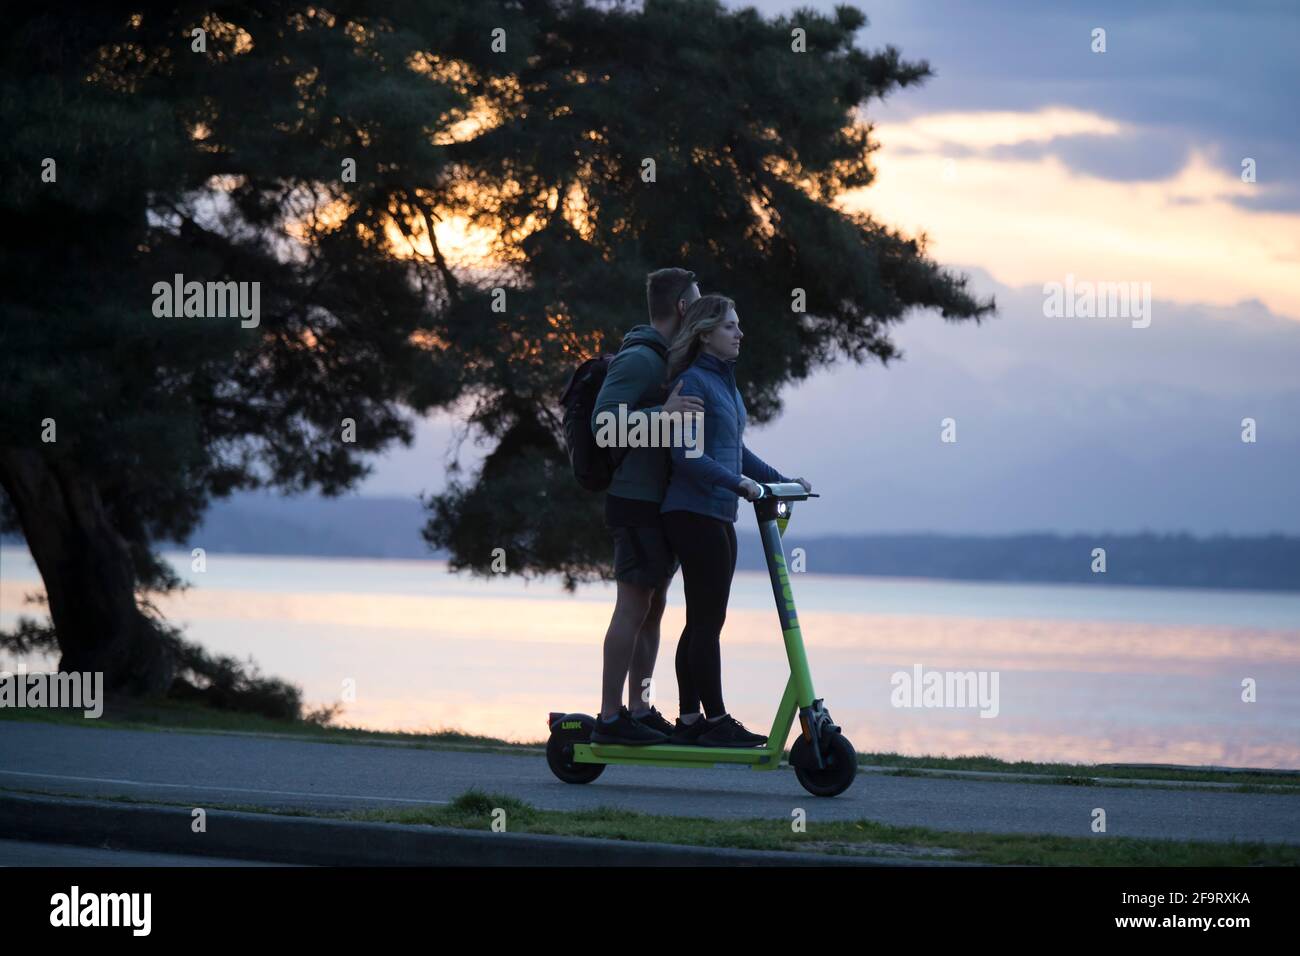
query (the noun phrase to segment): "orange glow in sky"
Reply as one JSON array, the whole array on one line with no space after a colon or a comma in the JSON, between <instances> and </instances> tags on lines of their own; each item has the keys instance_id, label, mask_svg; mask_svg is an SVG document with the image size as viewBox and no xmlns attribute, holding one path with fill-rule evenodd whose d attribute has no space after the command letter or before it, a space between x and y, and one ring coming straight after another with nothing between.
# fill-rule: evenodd
<instances>
[{"instance_id":1,"label":"orange glow in sky","mask_svg":"<svg viewBox=\"0 0 1300 956\"><path fill-rule=\"evenodd\" d=\"M1262 170L1259 183L1242 182L1239 169L1212 162L1197 151L1174 177L1156 181L1114 181L1071 170L1057 157L1010 158L989 153L992 147L1044 142L1061 135L1117 136L1125 131L1124 125L1091 113L1055 108L1029 113L933 113L906 122L878 124L875 133L882 147L872 156L879 176L870 188L845 194L840 200L844 209L868 211L878 220L911 235L927 232L930 254L943 265L984 268L1000 283L1016 286L1063 280L1067 272L1086 280L1150 282L1155 299L1228 305L1256 297L1273 310L1300 320L1300 214L1245 210L1231 201L1269 188Z\"/></svg>"}]
</instances>

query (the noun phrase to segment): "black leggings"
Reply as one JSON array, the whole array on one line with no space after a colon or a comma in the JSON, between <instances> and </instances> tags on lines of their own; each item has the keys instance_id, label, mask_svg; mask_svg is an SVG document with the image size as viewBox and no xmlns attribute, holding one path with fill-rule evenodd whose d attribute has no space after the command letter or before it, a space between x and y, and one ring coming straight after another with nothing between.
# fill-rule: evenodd
<instances>
[{"instance_id":1,"label":"black leggings","mask_svg":"<svg viewBox=\"0 0 1300 956\"><path fill-rule=\"evenodd\" d=\"M725 715L721 682L720 637L725 618L737 555L737 540L733 522L685 511L671 511L661 515L664 530L682 565L686 605L686 623L676 651L676 666L681 714L697 713L702 702L707 717L716 718Z\"/></svg>"}]
</instances>

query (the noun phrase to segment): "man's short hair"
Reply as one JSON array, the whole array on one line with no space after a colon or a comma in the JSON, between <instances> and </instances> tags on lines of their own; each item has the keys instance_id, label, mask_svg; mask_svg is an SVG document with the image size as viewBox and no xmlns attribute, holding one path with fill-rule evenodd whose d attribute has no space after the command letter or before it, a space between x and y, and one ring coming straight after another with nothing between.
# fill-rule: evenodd
<instances>
[{"instance_id":1,"label":"man's short hair","mask_svg":"<svg viewBox=\"0 0 1300 956\"><path fill-rule=\"evenodd\" d=\"M650 273L647 278L646 288L647 304L651 321L670 321L676 317L676 305L696 279L695 273L681 268L666 268Z\"/></svg>"}]
</instances>

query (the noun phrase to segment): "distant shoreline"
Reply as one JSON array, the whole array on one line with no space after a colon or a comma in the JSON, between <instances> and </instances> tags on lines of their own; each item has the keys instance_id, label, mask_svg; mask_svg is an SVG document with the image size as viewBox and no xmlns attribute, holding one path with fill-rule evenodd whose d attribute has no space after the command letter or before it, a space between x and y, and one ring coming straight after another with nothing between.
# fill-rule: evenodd
<instances>
[{"instance_id":1,"label":"distant shoreline","mask_svg":"<svg viewBox=\"0 0 1300 956\"><path fill-rule=\"evenodd\" d=\"M1105 574L1079 573L1068 567L1080 554L1087 569L1093 538L1044 535L985 538L970 536L890 535L800 539L791 533L785 541L788 559L795 548L803 548L808 561L806 573L819 576L850 576L901 580L1054 585L1077 584L1092 587L1138 587L1271 593L1300 593L1300 537L1276 542L1229 539L1243 564L1230 573L1197 559L1197 551L1213 552L1213 539L1165 542L1166 554L1146 536L1109 536L1103 539L1110 562L1130 548L1142 551L1144 562L1119 573L1112 564ZM199 538L187 545L159 543L158 552L187 558L192 548L202 546L208 554L232 554L246 557L359 561L447 561L446 553L381 554L360 552L271 549L204 543ZM740 532L737 571L766 572L756 534ZM3 535L0 547L26 550L23 540ZM1284 548L1285 564L1268 564L1271 551ZM932 549L918 550L918 545L933 537ZM1259 564L1245 565L1247 558L1258 558ZM1016 555L1015 562L1007 562L1007 552ZM1289 567L1292 580L1283 579Z\"/></svg>"},{"instance_id":2,"label":"distant shoreline","mask_svg":"<svg viewBox=\"0 0 1300 956\"><path fill-rule=\"evenodd\" d=\"M804 549L807 572L817 574L980 582L1118 585L1272 592L1300 592L1300 536L1282 534L1194 536L1188 533L1021 533L1002 535L950 534L931 532L832 535L801 532L796 520L785 537L785 550L793 563L795 547ZM419 533L429 516L416 498L350 496L330 499L313 496L286 497L247 493L211 503L202 526L185 542L157 542L157 549L188 551L197 546L214 553L313 558L447 560L447 553L431 551ZM737 570L762 571L766 568L753 522L742 517L736 524L739 547ZM1106 549L1106 574L1091 572L1095 548ZM0 536L0 544L23 544L18 536Z\"/></svg>"}]
</instances>

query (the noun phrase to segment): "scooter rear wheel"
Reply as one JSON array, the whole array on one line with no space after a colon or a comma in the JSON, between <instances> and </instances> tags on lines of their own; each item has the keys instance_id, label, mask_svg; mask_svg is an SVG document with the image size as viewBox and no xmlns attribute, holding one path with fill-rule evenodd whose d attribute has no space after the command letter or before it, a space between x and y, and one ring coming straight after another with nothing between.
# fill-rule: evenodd
<instances>
[{"instance_id":1,"label":"scooter rear wheel","mask_svg":"<svg viewBox=\"0 0 1300 956\"><path fill-rule=\"evenodd\" d=\"M802 786L812 795L823 797L834 797L847 790L855 778L857 770L857 756L855 748L842 734L835 733L823 742L826 767L822 769L795 767L796 776Z\"/></svg>"},{"instance_id":2,"label":"scooter rear wheel","mask_svg":"<svg viewBox=\"0 0 1300 956\"><path fill-rule=\"evenodd\" d=\"M567 715L555 723L545 749L548 765L555 776L562 781L571 784L584 784L592 782L603 773L606 764L576 763L573 758L573 744L589 742L594 722L591 717L584 715ZM581 728L564 729L563 724L581 721Z\"/></svg>"}]
</instances>

